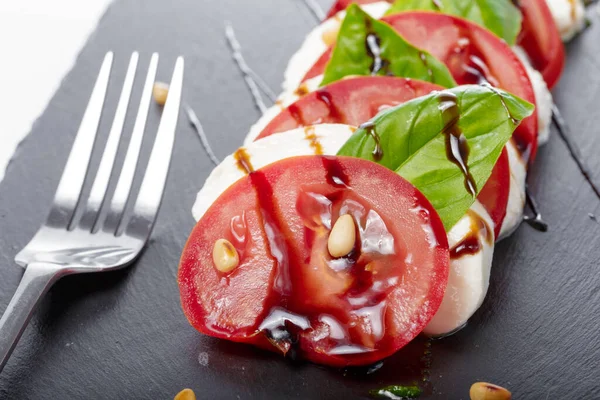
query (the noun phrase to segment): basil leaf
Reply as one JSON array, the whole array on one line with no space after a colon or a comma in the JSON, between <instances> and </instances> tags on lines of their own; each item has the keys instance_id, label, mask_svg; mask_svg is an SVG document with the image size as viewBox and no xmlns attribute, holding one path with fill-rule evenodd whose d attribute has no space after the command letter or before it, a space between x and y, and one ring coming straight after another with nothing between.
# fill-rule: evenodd
<instances>
[{"instance_id":1,"label":"basil leaf","mask_svg":"<svg viewBox=\"0 0 600 400\"><path fill-rule=\"evenodd\" d=\"M458 16L470 20L487 28L511 46L515 45L517 37L521 29L522 16L520 10L515 6L511 0L396 0L386 13L388 15L405 11L418 10L424 10L439 11L444 13Z\"/></svg>"},{"instance_id":2,"label":"basil leaf","mask_svg":"<svg viewBox=\"0 0 600 400\"><path fill-rule=\"evenodd\" d=\"M490 86L465 85L440 92L436 92L385 110L357 130L337 154L372 160L395 171L421 191L432 204L440 216L447 231L453 227L474 202L476 196L487 182L504 146L522 119L531 115L534 109L533 105L513 95Z\"/></svg>"},{"instance_id":3,"label":"basil leaf","mask_svg":"<svg viewBox=\"0 0 600 400\"><path fill-rule=\"evenodd\" d=\"M412 386L407 386L392 385L376 390L371 390L370 393L373 397L377 398L386 399L411 399L418 398L422 394L422 390L416 385Z\"/></svg>"},{"instance_id":4,"label":"basil leaf","mask_svg":"<svg viewBox=\"0 0 600 400\"><path fill-rule=\"evenodd\" d=\"M326 68L321 86L325 85L351 75L390 75L423 80L438 84L445 87L452 87L456 84L450 72L444 64L428 53L413 46L406 41L390 26L383 22L374 19L359 8L356 4L352 4L347 10L346 16L341 26L337 41L331 58Z\"/></svg>"}]
</instances>

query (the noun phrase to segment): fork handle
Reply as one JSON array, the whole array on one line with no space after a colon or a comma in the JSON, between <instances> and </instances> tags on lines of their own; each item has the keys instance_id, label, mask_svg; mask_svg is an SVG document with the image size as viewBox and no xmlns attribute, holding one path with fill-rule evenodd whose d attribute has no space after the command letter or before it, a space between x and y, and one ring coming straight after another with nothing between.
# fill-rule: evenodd
<instances>
[{"instance_id":1,"label":"fork handle","mask_svg":"<svg viewBox=\"0 0 600 400\"><path fill-rule=\"evenodd\" d=\"M42 297L55 282L64 274L64 270L60 267L56 265L40 263L31 263L27 267L18 287L10 302L0 320L0 372L2 371L27 325L37 305Z\"/></svg>"}]
</instances>

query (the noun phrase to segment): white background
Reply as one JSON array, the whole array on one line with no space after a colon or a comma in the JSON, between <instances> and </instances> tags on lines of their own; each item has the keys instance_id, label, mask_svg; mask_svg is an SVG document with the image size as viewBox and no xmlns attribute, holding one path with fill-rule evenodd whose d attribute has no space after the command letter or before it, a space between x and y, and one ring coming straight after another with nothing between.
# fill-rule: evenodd
<instances>
[{"instance_id":1,"label":"white background","mask_svg":"<svg viewBox=\"0 0 600 400\"><path fill-rule=\"evenodd\" d=\"M111 0L5 0L0 3L0 78L2 83L0 94L0 181L3 179L6 167L19 142L27 135L36 119L43 111L64 77L72 67L81 49L96 26Z\"/></svg>"}]
</instances>

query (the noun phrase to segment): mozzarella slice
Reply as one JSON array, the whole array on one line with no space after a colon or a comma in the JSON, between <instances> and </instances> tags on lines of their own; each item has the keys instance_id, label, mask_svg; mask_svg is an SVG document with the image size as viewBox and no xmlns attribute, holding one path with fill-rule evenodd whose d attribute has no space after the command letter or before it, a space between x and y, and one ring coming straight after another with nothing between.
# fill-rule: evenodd
<instances>
[{"instance_id":1,"label":"mozzarella slice","mask_svg":"<svg viewBox=\"0 0 600 400\"><path fill-rule=\"evenodd\" d=\"M435 315L423 332L430 336L446 336L456 332L465 325L468 320L482 304L488 289L494 248L493 221L483 206L477 200L466 215L452 228L448 234L449 245L451 249L461 244L465 239L474 234L479 244L479 250L473 254L466 254L459 258L451 258L448 285L440 307ZM483 224L484 228L476 229Z\"/></svg>"},{"instance_id":2,"label":"mozzarella slice","mask_svg":"<svg viewBox=\"0 0 600 400\"><path fill-rule=\"evenodd\" d=\"M331 18L324 21L310 32L300 48L291 58L284 74L283 91L288 92L293 91L298 88L303 79L306 74L322 55L334 42L343 20L346 14L345 11L341 11ZM382 1L369 4L362 5L361 8L375 19L380 19L390 7L389 3Z\"/></svg>"},{"instance_id":3,"label":"mozzarella slice","mask_svg":"<svg viewBox=\"0 0 600 400\"><path fill-rule=\"evenodd\" d=\"M534 69L525 51L520 46L516 46L512 49L522 62L525 67L533 87L536 103L536 107L538 118L538 145L544 145L549 139L552 113L553 97L547 86L545 81L540 73Z\"/></svg>"},{"instance_id":4,"label":"mozzarella slice","mask_svg":"<svg viewBox=\"0 0 600 400\"><path fill-rule=\"evenodd\" d=\"M285 158L304 155L318 154L335 155L340 148L345 143L356 129L348 125L334 124L323 124L308 127L295 129L290 131L266 137L241 148L245 150L245 154L255 170ZM234 155L230 155L221 162L212 172L206 180L204 185L198 194L192 212L195 219L199 220L216 199L230 186L247 174L238 165Z\"/></svg>"},{"instance_id":5,"label":"mozzarella slice","mask_svg":"<svg viewBox=\"0 0 600 400\"><path fill-rule=\"evenodd\" d=\"M515 144L510 140L506 147L508 152L510 172L510 183L509 196L506 215L503 221L498 239L499 240L503 239L511 235L521 223L523 219L523 211L526 197L525 190L527 167L526 163L522 158Z\"/></svg>"},{"instance_id":6,"label":"mozzarella slice","mask_svg":"<svg viewBox=\"0 0 600 400\"><path fill-rule=\"evenodd\" d=\"M548 6L561 35L562 40L566 42L573 38L578 33L584 29L586 24L585 17L585 8L582 0L546 0Z\"/></svg>"},{"instance_id":7,"label":"mozzarella slice","mask_svg":"<svg viewBox=\"0 0 600 400\"><path fill-rule=\"evenodd\" d=\"M323 75L319 75L302 83L299 87L291 91L284 91L278 98L273 106L267 109L258 121L251 127L249 132L244 140L244 145L246 146L253 142L263 130L279 113L297 100L305 94L312 92L318 89L323 78Z\"/></svg>"}]
</instances>

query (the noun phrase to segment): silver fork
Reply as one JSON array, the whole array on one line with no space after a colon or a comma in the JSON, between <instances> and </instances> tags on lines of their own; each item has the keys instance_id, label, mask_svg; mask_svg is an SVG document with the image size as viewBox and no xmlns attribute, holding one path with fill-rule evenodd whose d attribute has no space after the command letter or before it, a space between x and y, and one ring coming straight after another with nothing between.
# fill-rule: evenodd
<instances>
[{"instance_id":1,"label":"silver fork","mask_svg":"<svg viewBox=\"0 0 600 400\"><path fill-rule=\"evenodd\" d=\"M15 347L41 298L58 279L69 274L106 271L125 267L136 259L149 239L163 195L174 142L182 88L184 62L180 56L176 62L168 95L155 140L137 199L129 199L145 128L158 62L158 54L152 55L137 115L121 172L106 217L101 216L102 205L108 201L106 194L121 136L139 58L137 53L132 54L113 122L95 179L86 202L80 197L94 145L109 80L113 56L110 51L105 57L59 184L47 219L24 249L17 254L15 261L26 269L21 281L0 321L0 371L2 370ZM84 209L80 221L74 220L78 208ZM126 207L129 201L134 207Z\"/></svg>"}]
</instances>

